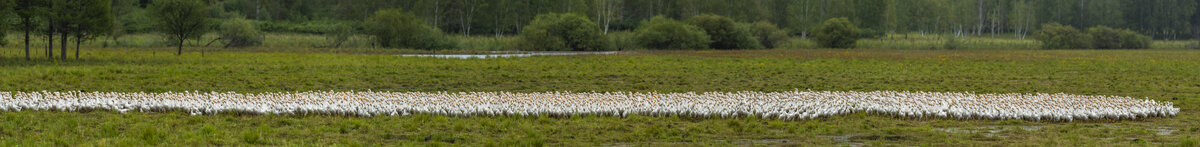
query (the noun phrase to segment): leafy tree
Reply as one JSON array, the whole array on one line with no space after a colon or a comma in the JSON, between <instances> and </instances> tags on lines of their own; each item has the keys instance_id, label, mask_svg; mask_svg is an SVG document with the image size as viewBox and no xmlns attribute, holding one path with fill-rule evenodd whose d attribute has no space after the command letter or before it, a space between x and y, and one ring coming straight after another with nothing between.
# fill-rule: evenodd
<instances>
[{"instance_id":1,"label":"leafy tree","mask_svg":"<svg viewBox=\"0 0 1200 147\"><path fill-rule=\"evenodd\" d=\"M525 27L521 34L521 46L525 48L539 50L557 50L588 51L605 50L605 39L600 30L597 24L584 16L573 13L552 13L539 15Z\"/></svg>"},{"instance_id":2,"label":"leafy tree","mask_svg":"<svg viewBox=\"0 0 1200 147\"><path fill-rule=\"evenodd\" d=\"M846 18L832 18L823 22L823 23L814 30L813 38L821 47L832 48L852 48L860 37L858 28Z\"/></svg>"},{"instance_id":3,"label":"leafy tree","mask_svg":"<svg viewBox=\"0 0 1200 147\"><path fill-rule=\"evenodd\" d=\"M0 1L0 18L5 18L9 17L6 15L12 14L13 10L13 6L16 4L15 1L10 0L6 0L4 1ZM10 27L8 23L6 22L0 22L0 46L4 46L8 43L6 38L5 40L5 38Z\"/></svg>"},{"instance_id":4,"label":"leafy tree","mask_svg":"<svg viewBox=\"0 0 1200 147\"><path fill-rule=\"evenodd\" d=\"M14 1L8 1L13 2L14 6L12 9L15 13L20 26L20 28L23 32L23 41L25 52L25 60L31 60L30 53L30 32L37 28L34 27L38 25L34 17L37 16L40 9L35 4L35 0L18 0Z\"/></svg>"},{"instance_id":5,"label":"leafy tree","mask_svg":"<svg viewBox=\"0 0 1200 147\"><path fill-rule=\"evenodd\" d=\"M693 25L660 16L656 16L646 21L636 30L635 39L641 46L656 49L707 49L712 42L709 35L706 34L703 29Z\"/></svg>"},{"instance_id":6,"label":"leafy tree","mask_svg":"<svg viewBox=\"0 0 1200 147\"><path fill-rule=\"evenodd\" d=\"M1091 48L1091 37L1077 29L1071 26L1064 25L1057 23L1050 23L1046 24L1043 24L1041 29L1035 32L1034 33L1034 38L1043 43L1043 48L1048 49L1082 49Z\"/></svg>"},{"instance_id":7,"label":"leafy tree","mask_svg":"<svg viewBox=\"0 0 1200 147\"><path fill-rule=\"evenodd\" d=\"M1148 48L1152 39L1147 36L1139 34L1131 30L1125 29L1115 29L1104 26L1097 26L1087 29L1087 34L1092 37L1093 46L1097 49L1139 49Z\"/></svg>"},{"instance_id":8,"label":"leafy tree","mask_svg":"<svg viewBox=\"0 0 1200 147\"><path fill-rule=\"evenodd\" d=\"M788 37L788 30L779 29L776 25L766 21L760 21L750 24L750 28L751 32L755 35L762 45L767 48L775 48L782 41Z\"/></svg>"},{"instance_id":9,"label":"leafy tree","mask_svg":"<svg viewBox=\"0 0 1200 147\"><path fill-rule=\"evenodd\" d=\"M694 16L688 20L688 22L701 28L711 37L713 41L710 45L711 48L718 49L758 49L763 47L750 31L749 28L743 25L739 25L731 19L722 16L707 14L700 15Z\"/></svg>"},{"instance_id":10,"label":"leafy tree","mask_svg":"<svg viewBox=\"0 0 1200 147\"><path fill-rule=\"evenodd\" d=\"M114 17L111 12L111 0L82 0L80 1L75 1L79 9L75 15L80 16L75 18L73 22L72 32L76 39L75 54L75 58L79 59L80 45L83 41L95 38L112 33Z\"/></svg>"},{"instance_id":11,"label":"leafy tree","mask_svg":"<svg viewBox=\"0 0 1200 147\"><path fill-rule=\"evenodd\" d=\"M241 47L250 46L261 45L264 39L263 33L247 20L239 17L236 17L225 21L221 26L220 39L225 41L226 43L225 47Z\"/></svg>"},{"instance_id":12,"label":"leafy tree","mask_svg":"<svg viewBox=\"0 0 1200 147\"><path fill-rule=\"evenodd\" d=\"M423 21L412 14L399 9L387 9L378 11L367 20L366 26L368 34L373 35L376 41L381 47L390 48L408 48L431 49L444 49L454 47L454 43L448 38L438 29L429 26Z\"/></svg>"},{"instance_id":13,"label":"leafy tree","mask_svg":"<svg viewBox=\"0 0 1200 147\"><path fill-rule=\"evenodd\" d=\"M183 42L188 39L198 38L205 33L209 31L208 26L210 22L207 11L207 7L202 1L196 0L163 0L155 2L151 9L152 14L157 20L156 27L163 33L169 35L170 39L174 39L178 45L177 55L182 55Z\"/></svg>"}]
</instances>

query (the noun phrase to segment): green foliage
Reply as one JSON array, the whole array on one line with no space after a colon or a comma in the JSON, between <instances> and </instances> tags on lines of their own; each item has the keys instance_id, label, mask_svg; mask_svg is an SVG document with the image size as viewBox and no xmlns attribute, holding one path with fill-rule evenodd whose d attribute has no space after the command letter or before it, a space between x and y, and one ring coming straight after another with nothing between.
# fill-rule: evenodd
<instances>
[{"instance_id":1,"label":"green foliage","mask_svg":"<svg viewBox=\"0 0 1200 147\"><path fill-rule=\"evenodd\" d=\"M751 33L750 28L744 25L740 25L731 19L723 16L708 14L702 14L690 18L686 21L702 29L710 36L713 42L708 46L715 49L759 49L763 47L753 33Z\"/></svg>"},{"instance_id":2,"label":"green foliage","mask_svg":"<svg viewBox=\"0 0 1200 147\"><path fill-rule=\"evenodd\" d=\"M787 30L779 29L776 25L766 21L761 21L750 24L750 30L756 37L764 47L769 48L776 48L783 40L787 39L789 33Z\"/></svg>"},{"instance_id":3,"label":"green foliage","mask_svg":"<svg viewBox=\"0 0 1200 147\"><path fill-rule=\"evenodd\" d=\"M3 47L8 45L9 43L7 39L5 38L9 35L7 35L7 31L3 30L6 28L1 28L4 26L0 25L0 47Z\"/></svg>"},{"instance_id":4,"label":"green foliage","mask_svg":"<svg viewBox=\"0 0 1200 147\"><path fill-rule=\"evenodd\" d=\"M189 39L198 38L209 31L210 20L207 11L207 7L202 1L196 0L161 0L155 2L150 12L157 20L156 27L163 33L168 35L170 39L175 40L178 44L177 56L182 54L183 41Z\"/></svg>"},{"instance_id":5,"label":"green foliage","mask_svg":"<svg viewBox=\"0 0 1200 147\"><path fill-rule=\"evenodd\" d=\"M873 29L867 28L860 28L859 31L860 38L877 38L882 37L885 33L881 31Z\"/></svg>"},{"instance_id":6,"label":"green foliage","mask_svg":"<svg viewBox=\"0 0 1200 147\"><path fill-rule=\"evenodd\" d=\"M136 9L124 15L117 15L116 21L120 23L123 31L127 33L141 33L150 32L154 31L155 27L155 20L151 16L149 11L142 9Z\"/></svg>"},{"instance_id":7,"label":"green foliage","mask_svg":"<svg viewBox=\"0 0 1200 147\"><path fill-rule=\"evenodd\" d=\"M1082 32L1070 26L1063 25L1056 23L1043 24L1042 28L1034 33L1034 38L1043 44L1043 48L1048 49L1136 49L1150 48L1151 43L1151 38L1147 36L1139 34L1131 30L1123 29L1115 29L1104 26L1098 26L1087 29L1087 32Z\"/></svg>"},{"instance_id":8,"label":"green foliage","mask_svg":"<svg viewBox=\"0 0 1200 147\"><path fill-rule=\"evenodd\" d=\"M814 31L813 38L821 47L830 48L853 48L860 37L859 30L854 24L850 22L848 18L832 18L825 21L819 26L816 27Z\"/></svg>"},{"instance_id":9,"label":"green foliage","mask_svg":"<svg viewBox=\"0 0 1200 147\"><path fill-rule=\"evenodd\" d=\"M326 39L329 43L328 47L336 48L340 47L353 36L357 32L354 28L347 24L339 24L335 25L329 30L323 33Z\"/></svg>"},{"instance_id":10,"label":"green foliage","mask_svg":"<svg viewBox=\"0 0 1200 147\"><path fill-rule=\"evenodd\" d=\"M316 20L312 21L297 22L281 21L255 21L255 26L259 27L262 30L268 32L282 32L299 33L322 34L334 31L340 27L347 26L354 28L361 25L361 23L356 21L347 21L325 20Z\"/></svg>"},{"instance_id":11,"label":"green foliage","mask_svg":"<svg viewBox=\"0 0 1200 147\"><path fill-rule=\"evenodd\" d=\"M1057 23L1050 23L1046 24L1043 24L1041 29L1035 32L1034 33L1034 38L1042 43L1044 49L1084 49L1091 48L1092 42L1091 37L1077 29L1071 26L1068 26Z\"/></svg>"},{"instance_id":12,"label":"green foliage","mask_svg":"<svg viewBox=\"0 0 1200 147\"><path fill-rule=\"evenodd\" d=\"M111 35L114 28L115 17L111 12L111 0L82 0L80 6L80 10L77 11L81 17L77 18L73 22L75 26L77 37L88 38L95 38L104 35Z\"/></svg>"},{"instance_id":13,"label":"green foliage","mask_svg":"<svg viewBox=\"0 0 1200 147\"><path fill-rule=\"evenodd\" d=\"M220 38L226 42L225 47L240 47L262 45L265 35L252 24L247 20L237 17L235 18L226 20L221 26Z\"/></svg>"},{"instance_id":14,"label":"green foliage","mask_svg":"<svg viewBox=\"0 0 1200 147\"><path fill-rule=\"evenodd\" d=\"M654 49L704 49L708 48L712 41L702 28L686 23L663 17L664 16L658 16L642 23L638 28L634 37L634 40L643 47Z\"/></svg>"},{"instance_id":15,"label":"green foliage","mask_svg":"<svg viewBox=\"0 0 1200 147\"><path fill-rule=\"evenodd\" d=\"M608 40L609 46L616 50L621 50L636 49L641 48L637 41L635 39L636 33L627 31L618 31L616 32L610 32L605 36Z\"/></svg>"},{"instance_id":16,"label":"green foliage","mask_svg":"<svg viewBox=\"0 0 1200 147\"><path fill-rule=\"evenodd\" d=\"M7 32L13 27L7 22L2 20L10 17L7 15L13 14L13 8L16 4L16 0L5 0L0 2L0 47L5 46L9 43L5 37L7 37Z\"/></svg>"},{"instance_id":17,"label":"green foliage","mask_svg":"<svg viewBox=\"0 0 1200 147\"><path fill-rule=\"evenodd\" d=\"M525 27L520 36L521 40L520 46L529 50L579 51L590 51L605 50L610 47L605 47L606 39L601 35L601 30L596 24L586 17L575 13L551 13L539 15Z\"/></svg>"},{"instance_id":18,"label":"green foliage","mask_svg":"<svg viewBox=\"0 0 1200 147\"><path fill-rule=\"evenodd\" d=\"M942 48L945 49L951 49L949 50L958 49L962 49L964 45L961 38L956 37L952 37L947 39L943 43L943 44Z\"/></svg>"},{"instance_id":19,"label":"green foliage","mask_svg":"<svg viewBox=\"0 0 1200 147\"><path fill-rule=\"evenodd\" d=\"M388 9L378 11L366 21L366 33L373 36L379 46L387 48L405 48L428 49L443 49L454 48L456 43L451 40L447 37L438 29L428 26L421 19L410 13L399 9Z\"/></svg>"},{"instance_id":20,"label":"green foliage","mask_svg":"<svg viewBox=\"0 0 1200 147\"><path fill-rule=\"evenodd\" d=\"M1142 49L1150 47L1151 38L1147 36L1139 34L1131 30L1125 29L1115 29L1104 26L1095 26L1087 29L1088 36L1092 37L1093 47L1097 49Z\"/></svg>"}]
</instances>

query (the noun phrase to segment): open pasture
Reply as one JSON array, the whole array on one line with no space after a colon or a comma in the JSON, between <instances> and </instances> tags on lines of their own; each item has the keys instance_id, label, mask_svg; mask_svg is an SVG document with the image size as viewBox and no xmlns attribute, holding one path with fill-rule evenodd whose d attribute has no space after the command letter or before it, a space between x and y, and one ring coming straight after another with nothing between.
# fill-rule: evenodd
<instances>
[{"instance_id":1,"label":"open pasture","mask_svg":"<svg viewBox=\"0 0 1200 147\"><path fill-rule=\"evenodd\" d=\"M1200 138L1199 116L1200 98L1200 52L1185 50L989 50L950 51L940 50L763 50L729 51L640 51L631 54L562 56L540 56L523 58L453 59L406 57L386 53L332 54L316 51L278 52L251 52L225 51L177 56L145 49L85 49L83 59L66 61L22 61L16 52L6 52L0 72L0 90L18 92L59 91L143 92L158 93L173 91L232 91L244 93L363 90L413 92L501 92L531 93L561 91L586 92L731 92L744 91L783 92L806 88L818 91L895 91L972 92L980 94L1027 93L1063 93L1077 95L1114 95L1172 103L1179 111L1175 117L1117 121L1060 122L1056 121L923 119L866 113L856 113L811 119L787 120L744 117L739 118L628 115L624 117L601 115L551 117L546 115L458 117L426 114L405 116L359 117L340 115L263 115L226 113L197 117L185 111L147 112L88 111L84 112L42 111L0 112L0 136L6 145L101 144L150 145L294 145L455 144L478 145L674 145L697 144L720 145L947 145L969 143L984 145L1112 145L1123 146L1192 145Z\"/></svg>"}]
</instances>

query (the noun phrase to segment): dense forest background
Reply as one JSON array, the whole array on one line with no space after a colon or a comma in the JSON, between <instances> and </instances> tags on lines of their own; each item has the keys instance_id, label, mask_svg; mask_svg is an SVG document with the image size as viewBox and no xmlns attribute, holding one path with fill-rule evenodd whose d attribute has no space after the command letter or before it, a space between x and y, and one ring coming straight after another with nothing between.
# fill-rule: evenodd
<instances>
[{"instance_id":1,"label":"dense forest background","mask_svg":"<svg viewBox=\"0 0 1200 147\"><path fill-rule=\"evenodd\" d=\"M523 26L538 14L567 12L586 15L607 31L633 30L640 22L659 15L677 19L684 19L701 14L713 14L726 16L742 22L768 21L791 30L793 36L807 36L812 27L829 18L848 17L855 24L874 34L905 33L949 33L965 35L1006 34L1023 37L1044 23L1056 22L1080 28L1100 25L1131 29L1158 39L1174 40L1200 36L1200 18L1199 0L207 0L212 16L220 19L242 17L252 20L265 31L281 32L321 33L331 25L341 23L358 24L379 9L398 8L415 13L427 23L448 33L468 35L510 35L520 32ZM145 10L154 0L113 0L113 12L124 31L129 33L148 32L151 25Z\"/></svg>"},{"instance_id":2,"label":"dense forest background","mask_svg":"<svg viewBox=\"0 0 1200 147\"><path fill-rule=\"evenodd\" d=\"M651 17L660 16L681 20L703 14L711 14L725 16L739 22L768 22L788 30L790 36L805 38L811 36L812 29L823 21L832 18L847 17L869 37L893 37L912 34L950 34L963 36L996 35L1010 35L1024 40L1045 23L1059 23L1078 28L1101 26L1133 30L1159 40L1193 39L1200 35L1200 0L200 0L207 5L208 16L218 23L237 18L245 18L256 28L266 32L287 33L327 34L347 26L363 32L364 21L378 10L397 8L414 14L426 23L447 33L466 36L510 36L518 34L539 14L556 13L574 13L583 15L596 22L605 34L616 31L630 31ZM112 5L109 10L113 16L112 33L127 34L155 32L155 18L149 9L159 0L102 0ZM47 30L46 20L41 15L68 17L66 10L35 10L30 27L35 30ZM0 14L0 22L7 22L6 30L15 31L23 25L21 13ZM33 0L34 5L45 5L50 3ZM63 7L55 7L51 9L72 9ZM217 29L219 25L206 25ZM89 12L73 15L93 14Z\"/></svg>"}]
</instances>

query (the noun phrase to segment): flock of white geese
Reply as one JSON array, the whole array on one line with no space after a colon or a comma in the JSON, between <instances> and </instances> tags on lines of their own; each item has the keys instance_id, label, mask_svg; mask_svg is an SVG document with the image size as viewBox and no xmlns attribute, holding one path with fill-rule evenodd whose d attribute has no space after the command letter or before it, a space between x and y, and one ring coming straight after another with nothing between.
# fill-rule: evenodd
<instances>
[{"instance_id":1,"label":"flock of white geese","mask_svg":"<svg viewBox=\"0 0 1200 147\"><path fill-rule=\"evenodd\" d=\"M124 113L130 111L150 112L185 111L195 115L226 113L242 113L288 115L302 115L319 114L324 115L387 116L408 115L416 113L454 116L539 115L561 116L582 115L607 115L612 116L645 115L657 116L668 115L698 117L757 117L786 120L815 118L852 113L868 113L911 118L986 119L1021 119L1035 121L1127 120L1154 117L1173 117L1180 111L1172 103L1118 96L1097 96L1062 94L985 94L946 92L911 92L889 91L853 92L796 90L783 92L707 92L703 93L569 92L516 93L512 92L421 92L321 91L246 94L231 92L177 92L155 93L131 92L0 92L0 111L71 111L110 110Z\"/></svg>"}]
</instances>

